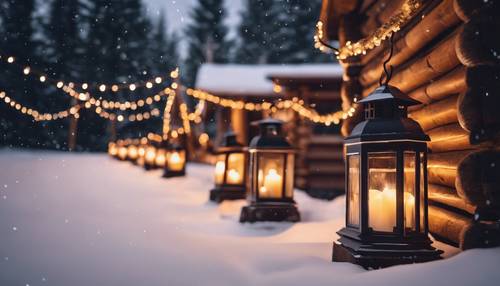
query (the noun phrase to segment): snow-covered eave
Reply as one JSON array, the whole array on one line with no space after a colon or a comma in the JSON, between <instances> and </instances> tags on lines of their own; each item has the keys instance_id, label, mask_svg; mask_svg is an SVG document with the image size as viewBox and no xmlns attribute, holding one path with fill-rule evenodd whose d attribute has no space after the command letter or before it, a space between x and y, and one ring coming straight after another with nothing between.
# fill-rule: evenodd
<instances>
[{"instance_id":1,"label":"snow-covered eave","mask_svg":"<svg viewBox=\"0 0 500 286\"><path fill-rule=\"evenodd\" d=\"M330 81L340 80L343 73L342 67L338 64L305 64L283 65L249 65L227 64L204 64L199 68L196 84L196 88L200 89L218 96L225 97L266 98L280 96L273 92L273 77L283 77L292 78L296 81L302 80L306 81L319 78Z\"/></svg>"}]
</instances>

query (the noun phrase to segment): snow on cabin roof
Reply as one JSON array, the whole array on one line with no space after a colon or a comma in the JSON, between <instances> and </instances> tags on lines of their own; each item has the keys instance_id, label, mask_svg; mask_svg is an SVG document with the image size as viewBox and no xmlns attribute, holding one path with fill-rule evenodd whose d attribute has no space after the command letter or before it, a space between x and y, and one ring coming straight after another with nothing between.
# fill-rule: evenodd
<instances>
[{"instance_id":1,"label":"snow on cabin roof","mask_svg":"<svg viewBox=\"0 0 500 286\"><path fill-rule=\"evenodd\" d=\"M284 65L249 65L227 64L203 64L199 69L196 82L196 88L218 95L263 96L273 96L273 82L267 77L282 77L313 78L317 77L326 78L341 78L343 73L342 67L338 64L306 64Z\"/></svg>"}]
</instances>

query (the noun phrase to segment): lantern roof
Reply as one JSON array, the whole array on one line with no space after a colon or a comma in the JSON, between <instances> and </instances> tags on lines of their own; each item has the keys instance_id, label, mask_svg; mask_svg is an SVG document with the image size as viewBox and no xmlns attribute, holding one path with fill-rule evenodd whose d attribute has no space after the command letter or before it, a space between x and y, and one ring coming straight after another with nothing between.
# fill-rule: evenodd
<instances>
[{"instance_id":1,"label":"lantern roof","mask_svg":"<svg viewBox=\"0 0 500 286\"><path fill-rule=\"evenodd\" d=\"M420 102L411 98L396 87L388 85L382 85L365 98L357 102L365 105L365 115L369 103L373 103L374 112L378 115L368 118L355 126L350 135L346 138L347 142L366 141L382 141L405 140L430 141L429 137L426 135L420 125L414 120L407 117L407 107L410 106L420 104Z\"/></svg>"},{"instance_id":2,"label":"lantern roof","mask_svg":"<svg viewBox=\"0 0 500 286\"><path fill-rule=\"evenodd\" d=\"M398 88L391 85L382 85L378 87L371 93L366 97L358 101L358 103L367 103L385 100L389 101L393 101L398 104L406 106L409 106L421 104L421 102L410 97L404 93Z\"/></svg>"},{"instance_id":3,"label":"lantern roof","mask_svg":"<svg viewBox=\"0 0 500 286\"><path fill-rule=\"evenodd\" d=\"M358 103L364 103L362 104L380 101L393 101L398 104L406 106L409 106L421 104L422 103L410 97L397 88L393 86L389 85L381 85L366 97L358 101Z\"/></svg>"},{"instance_id":4,"label":"lantern roof","mask_svg":"<svg viewBox=\"0 0 500 286\"><path fill-rule=\"evenodd\" d=\"M260 134L253 138L250 143L249 148L252 149L284 149L291 150L292 146L291 145L283 134L282 129L283 121L272 118L268 118L258 121L252 123L252 125L259 125Z\"/></svg>"},{"instance_id":5,"label":"lantern roof","mask_svg":"<svg viewBox=\"0 0 500 286\"><path fill-rule=\"evenodd\" d=\"M217 152L225 152L238 151L243 150L244 145L237 141L237 134L232 130L230 130L225 133L221 143L217 149Z\"/></svg>"}]
</instances>

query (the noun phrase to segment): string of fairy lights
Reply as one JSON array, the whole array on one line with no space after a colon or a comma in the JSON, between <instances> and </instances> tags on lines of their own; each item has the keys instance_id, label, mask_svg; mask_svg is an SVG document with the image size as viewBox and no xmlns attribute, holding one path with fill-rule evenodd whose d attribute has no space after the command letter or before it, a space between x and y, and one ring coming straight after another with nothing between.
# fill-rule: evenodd
<instances>
[{"instance_id":1,"label":"string of fairy lights","mask_svg":"<svg viewBox=\"0 0 500 286\"><path fill-rule=\"evenodd\" d=\"M54 83L55 87L61 89L70 96L84 103L83 107L88 108L94 108L95 112L105 119L122 121L126 120L131 121L140 121L149 119L160 115L159 109L155 108L149 111L133 114L126 116L108 110L116 110L125 111L138 109L139 107L148 106L160 101L163 97L180 88L184 89L187 95L200 100L194 112L189 113L187 105L183 103L180 104L180 114L182 121L184 132L190 132L190 122L201 123L201 117L205 105L205 101L228 108L237 109L244 109L250 111L270 110L271 112L275 112L279 109L286 109L290 108L296 112L301 116L317 123L328 125L335 124L339 124L341 120L345 119L353 115L354 107L350 107L345 111L337 111L329 114L321 115L313 109L305 106L303 101L296 98L289 100L284 100L274 103L265 101L258 103L248 102L223 98L201 90L184 87L179 85L176 80L180 74L178 68L170 72L169 76L173 81L170 86L161 91L160 93L133 101L128 101L122 102L102 99L93 97L88 91L90 85L85 83L80 86L86 92L80 92L75 89L76 84L72 82L66 83L60 80L53 79L44 74L34 71L31 67L27 66L23 68L23 74L27 76L31 73L38 75L40 82L45 82ZM5 57L8 64L15 64L15 58L11 56ZM139 83L128 84L130 91L135 91ZM98 85L101 92L106 91L106 85L102 84ZM170 110L165 108L164 113L169 117ZM37 119L42 120L55 117L45 116ZM152 87L151 82L146 82L146 88ZM157 84L164 80L162 77L158 77ZM59 119L62 116L54 116Z\"/></svg>"},{"instance_id":2,"label":"string of fairy lights","mask_svg":"<svg viewBox=\"0 0 500 286\"><path fill-rule=\"evenodd\" d=\"M316 33L314 37L315 47L321 51L327 53L334 51L338 60L344 60L351 56L364 55L370 50L381 45L383 41L387 40L394 33L400 30L402 26L408 22L417 12L421 5L421 0L405 0L400 9L397 13L390 17L389 21L385 23L374 31L371 35L355 42L347 41L344 46L337 49L329 45L326 41L324 26L323 22L319 21L316 26Z\"/></svg>"}]
</instances>

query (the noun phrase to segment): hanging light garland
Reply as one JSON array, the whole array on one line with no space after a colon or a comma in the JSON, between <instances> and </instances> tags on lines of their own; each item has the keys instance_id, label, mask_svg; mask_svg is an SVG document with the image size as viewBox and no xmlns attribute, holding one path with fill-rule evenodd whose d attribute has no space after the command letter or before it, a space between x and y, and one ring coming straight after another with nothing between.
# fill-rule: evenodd
<instances>
[{"instance_id":1,"label":"hanging light garland","mask_svg":"<svg viewBox=\"0 0 500 286\"><path fill-rule=\"evenodd\" d=\"M353 116L355 109L352 105L345 111L339 111L323 115L321 115L315 110L304 106L304 101L295 97L290 100L285 100L279 101L275 104L270 102L254 103L245 102L241 100L226 99L201 90L186 88L186 94L197 99L203 100L225 107L236 109L243 109L249 111L271 110L271 112L275 112L279 109L286 109L290 108L296 112L301 116L316 123L319 123L328 126L332 124L339 124L341 120L348 118Z\"/></svg>"},{"instance_id":2,"label":"hanging light garland","mask_svg":"<svg viewBox=\"0 0 500 286\"><path fill-rule=\"evenodd\" d=\"M62 81L53 80L42 74L39 78L40 82L53 82L57 88L61 89L72 97L84 102L84 107L89 108L94 107L97 114L106 119L122 121L126 120L133 121L140 121L154 117L159 116L159 110L155 108L151 112L147 112L132 114L127 117L105 110L135 110L140 107L153 105L151 104L161 101L162 97L171 93L180 88L184 89L188 95L200 100L194 112L189 113L187 105L183 102L180 106L181 119L182 119L184 132L190 133L190 121L197 123L201 123L201 117L206 101L210 102L223 107L234 109L244 109L250 111L256 111L269 110L274 113L279 109L291 108L301 116L314 122L326 125L339 124L341 120L352 116L354 112L354 107L349 107L347 112L341 111L334 112L329 114L321 115L313 109L304 106L304 102L296 98L289 100L280 101L276 104L264 101L259 103L247 102L240 100L227 99L213 95L204 91L185 87L178 84L176 80L179 75L179 67L169 73L169 75L174 81L171 85L155 95L133 101L127 101L123 102L108 100L92 97L89 92L79 92L75 90L75 83L71 82L66 84ZM32 67L26 66L23 70L23 74L28 75L33 72ZM15 63L15 58L11 56L6 58L8 63ZM130 84L128 88L132 91L136 90L138 85L134 84ZM85 83L80 86L84 90L89 89L89 84ZM107 85L101 84L98 89L104 92ZM281 89L274 88L274 92L281 92ZM157 84L161 83L162 79L157 78ZM170 110L163 113L170 116ZM164 124L164 126L169 126L169 124Z\"/></svg>"},{"instance_id":3,"label":"hanging light garland","mask_svg":"<svg viewBox=\"0 0 500 286\"><path fill-rule=\"evenodd\" d=\"M93 84L85 83L75 83L71 82L67 84L72 88L81 87L82 90L86 90L93 89L97 90L102 93L107 91L118 92L122 90L134 91L142 87L149 89L153 88L156 85L161 85L164 81L164 77L160 76L156 76L146 81L139 81L131 83L97 83ZM59 80L51 79L43 73L33 69L29 66L23 66L19 65L23 70L24 75L34 74L40 77L39 78L40 82L44 82L48 80L57 84L59 89L63 87L65 81ZM12 64L16 64L16 58L13 56L4 56L0 55L0 59L5 58L7 63ZM175 70L170 72L169 76L171 77L177 74L178 76L178 68Z\"/></svg>"},{"instance_id":4,"label":"hanging light garland","mask_svg":"<svg viewBox=\"0 0 500 286\"><path fill-rule=\"evenodd\" d=\"M391 37L392 33L399 31L403 25L407 23L417 12L421 5L421 0L405 0L399 11L380 27L374 31L371 35L356 42L347 41L345 45L338 50L325 42L324 22L319 21L316 26L317 29L314 38L316 48L323 52L328 52L335 51L338 60L344 60L349 57L366 54L370 50L374 49L375 47L380 46L382 42Z\"/></svg>"},{"instance_id":5,"label":"hanging light garland","mask_svg":"<svg viewBox=\"0 0 500 286\"><path fill-rule=\"evenodd\" d=\"M17 102L6 94L3 90L0 93L0 99L7 105L21 113L32 117L36 121L49 121L61 119L68 117L70 115L74 116L75 118L79 118L79 111L81 107L79 104L74 105L67 109L60 111L52 113L43 113L35 109L27 107Z\"/></svg>"}]
</instances>

